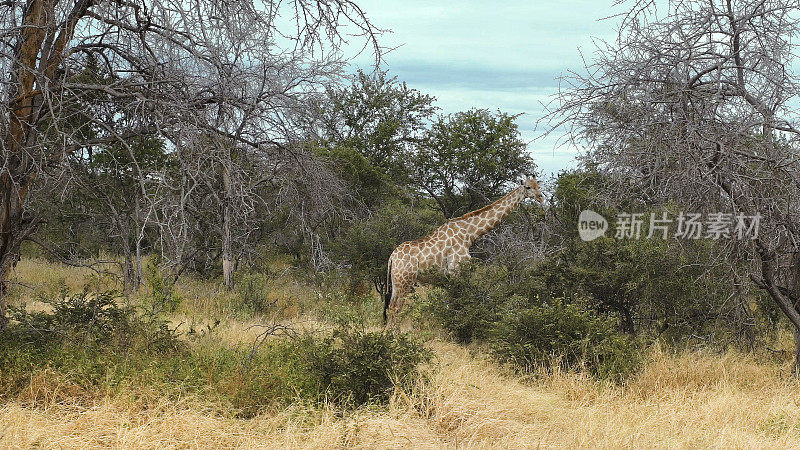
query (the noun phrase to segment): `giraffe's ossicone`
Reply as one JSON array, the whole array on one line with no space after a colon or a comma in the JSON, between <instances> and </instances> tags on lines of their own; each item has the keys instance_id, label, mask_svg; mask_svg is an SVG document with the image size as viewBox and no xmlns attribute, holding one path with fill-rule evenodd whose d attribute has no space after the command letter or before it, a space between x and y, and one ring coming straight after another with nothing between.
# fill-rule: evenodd
<instances>
[{"instance_id":1,"label":"giraffe's ossicone","mask_svg":"<svg viewBox=\"0 0 800 450\"><path fill-rule=\"evenodd\" d=\"M389 292L385 294L384 319L388 326L394 325L406 299L413 289L419 273L431 268L436 268L449 272L454 271L460 263L470 258L469 249L478 238L495 227L526 198L535 198L542 204L544 200L535 177L528 177L521 185L502 198L484 207L450 220L425 237L400 244L392 253L388 262L387 272Z\"/></svg>"}]
</instances>

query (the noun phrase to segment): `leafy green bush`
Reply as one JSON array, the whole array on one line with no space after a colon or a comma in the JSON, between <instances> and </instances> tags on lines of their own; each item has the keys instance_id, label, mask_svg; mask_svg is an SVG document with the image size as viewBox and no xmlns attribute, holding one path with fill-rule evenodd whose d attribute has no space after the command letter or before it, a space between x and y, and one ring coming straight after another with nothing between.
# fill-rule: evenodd
<instances>
[{"instance_id":1,"label":"leafy green bush","mask_svg":"<svg viewBox=\"0 0 800 450\"><path fill-rule=\"evenodd\" d=\"M388 259L394 249L402 242L424 236L440 219L434 215L430 209L417 208L397 202L387 202L366 220L355 223L333 241L330 247L333 257L346 264L352 292L357 285L366 279L380 292L385 290Z\"/></svg>"},{"instance_id":2,"label":"leafy green bush","mask_svg":"<svg viewBox=\"0 0 800 450\"><path fill-rule=\"evenodd\" d=\"M756 326L769 322L769 317L760 315L760 309L750 309L750 294L742 295L737 278L747 278L747 274L732 272L726 247L717 245L720 241L705 239L664 239L659 229L648 240L651 213L658 219L665 211L674 219L681 208L679 204L647 204L648 194L619 196L608 190L613 184L597 167L589 166L559 174L549 210L551 237L558 237L553 242L560 250L532 267L524 269L528 292L550 300L584 298L597 314L619 317L621 329L629 333L678 345L695 341L699 336L706 345L715 341L723 346L735 341L742 343L752 342ZM615 239L613 226L603 237L587 242L579 239L578 220L581 210L594 210L612 222L619 212L643 212L641 239Z\"/></svg>"},{"instance_id":3,"label":"leafy green bush","mask_svg":"<svg viewBox=\"0 0 800 450\"><path fill-rule=\"evenodd\" d=\"M356 329L339 329L329 335L319 336L308 334L297 340L284 343L285 366L291 379L289 384L293 386L301 397L316 401L328 399L340 404L357 406L373 402L382 403L388 400L396 386L408 386L418 366L431 360L431 352L405 334L386 331L368 331Z\"/></svg>"},{"instance_id":4,"label":"leafy green bush","mask_svg":"<svg viewBox=\"0 0 800 450\"><path fill-rule=\"evenodd\" d=\"M29 312L19 308L13 310L13 322L0 336L0 398L18 398L35 404L38 400L27 393L42 392L41 398L45 402L107 395L121 392L148 397L150 391L178 398L191 392L240 417L251 417L269 407L298 400L320 402L328 399L344 406L387 401L395 386L409 383L418 366L431 358L430 352L407 335L388 332L370 332L344 323L334 330L297 336L273 336L254 348L230 348L212 339L213 327L188 342L179 338L159 315L137 314L133 308L119 305L116 292L95 293L83 292L45 300L53 306L50 312ZM45 387L34 389L34 383L45 383Z\"/></svg>"},{"instance_id":5,"label":"leafy green bush","mask_svg":"<svg viewBox=\"0 0 800 450\"><path fill-rule=\"evenodd\" d=\"M182 299L175 291L174 284L167 277L163 275L159 267L159 258L155 256L149 258L145 264L144 276L145 278L145 284L149 291L149 295L144 298L145 306L151 314L173 313L181 305Z\"/></svg>"},{"instance_id":6,"label":"leafy green bush","mask_svg":"<svg viewBox=\"0 0 800 450\"><path fill-rule=\"evenodd\" d=\"M71 386L82 395L96 395L100 392L113 391L130 378L138 376L145 368L153 369L153 362L167 362L175 355L186 352L186 347L164 321L155 316L139 315L130 307L120 305L117 301L121 297L115 292L91 293L84 291L73 295L65 292L52 298L42 297L43 302L50 304L52 311L27 312L24 307L11 309L12 324L0 334L0 393L0 397L14 397L25 391L40 372L44 371L60 385Z\"/></svg>"},{"instance_id":7,"label":"leafy green bush","mask_svg":"<svg viewBox=\"0 0 800 450\"><path fill-rule=\"evenodd\" d=\"M427 273L422 275L440 288L432 291L428 296L428 307L438 323L460 343L468 343L486 338L486 333L513 305L523 300L514 296L514 289L508 282L508 272L504 267L473 262L462 265L458 274L447 275L436 272Z\"/></svg>"},{"instance_id":8,"label":"leafy green bush","mask_svg":"<svg viewBox=\"0 0 800 450\"><path fill-rule=\"evenodd\" d=\"M167 323L152 316L138 316L132 307L120 305L117 300L123 298L115 291L92 293L86 290L72 295L65 291L55 298L40 297L40 301L53 307L51 312L28 312L21 308L13 309L11 317L18 323L9 330L17 340L43 346L57 342L62 345L95 346L107 346L124 349L134 349L138 351L163 351L177 348L179 344L177 337L168 327Z\"/></svg>"},{"instance_id":9,"label":"leafy green bush","mask_svg":"<svg viewBox=\"0 0 800 450\"><path fill-rule=\"evenodd\" d=\"M393 188L391 181L385 173L358 150L347 146L335 146L328 148L316 148L317 153L332 162L344 180L348 182L356 196L368 206L372 206L390 193Z\"/></svg>"},{"instance_id":10,"label":"leafy green bush","mask_svg":"<svg viewBox=\"0 0 800 450\"><path fill-rule=\"evenodd\" d=\"M613 319L599 317L575 304L565 304L559 301L553 304L527 307L511 311L493 326L489 334L489 341L493 352L501 362L509 362L525 370L537 367L549 367L554 363L560 364L563 369L568 370L584 367L596 377L620 380L636 370L640 364L640 348L634 339L621 333Z\"/></svg>"},{"instance_id":11,"label":"leafy green bush","mask_svg":"<svg viewBox=\"0 0 800 450\"><path fill-rule=\"evenodd\" d=\"M269 292L267 275L262 273L255 273L243 272L238 275L238 279L236 285L236 308L241 311L249 315L266 315L275 310L275 302L268 300L268 294Z\"/></svg>"},{"instance_id":12,"label":"leafy green bush","mask_svg":"<svg viewBox=\"0 0 800 450\"><path fill-rule=\"evenodd\" d=\"M338 328L351 328L355 326L367 326L371 325L378 326L382 325L381 314L382 302L377 302L373 294L349 295L341 291L329 291L320 294L317 299L317 314L320 320L332 324Z\"/></svg>"},{"instance_id":13,"label":"leafy green bush","mask_svg":"<svg viewBox=\"0 0 800 450\"><path fill-rule=\"evenodd\" d=\"M589 311L583 308L578 300L573 304L568 304L561 299L554 299L551 304L544 304L536 294L535 283L530 284L529 280L516 284L510 283L506 267L476 262L462 265L458 273L452 275L428 274L437 286L428 296L428 308L439 324L460 343L479 342L488 344L499 360L513 364L523 370L541 366L549 366L556 360L567 370L583 366L597 377L621 379L638 367L638 345L636 341L621 333L616 319Z\"/></svg>"}]
</instances>

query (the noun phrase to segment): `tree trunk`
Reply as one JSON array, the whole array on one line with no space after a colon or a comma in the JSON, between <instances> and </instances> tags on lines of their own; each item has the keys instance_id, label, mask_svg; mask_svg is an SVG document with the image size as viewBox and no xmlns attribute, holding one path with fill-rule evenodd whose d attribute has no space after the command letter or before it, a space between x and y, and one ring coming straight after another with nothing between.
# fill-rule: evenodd
<instances>
[{"instance_id":1,"label":"tree trunk","mask_svg":"<svg viewBox=\"0 0 800 450\"><path fill-rule=\"evenodd\" d=\"M616 310L620 318L620 327L622 331L633 336L635 333L635 323L633 319L631 308L627 306L621 301L613 301L609 299L601 299L602 302L608 305L615 310Z\"/></svg>"},{"instance_id":2,"label":"tree trunk","mask_svg":"<svg viewBox=\"0 0 800 450\"><path fill-rule=\"evenodd\" d=\"M800 331L798 328L794 328L795 348L794 369L794 373L795 377L800 377Z\"/></svg>"},{"instance_id":3,"label":"tree trunk","mask_svg":"<svg viewBox=\"0 0 800 450\"><path fill-rule=\"evenodd\" d=\"M623 331L630 335L635 335L635 326L633 318L630 309L624 306L620 306L619 310L621 314L622 321L621 322Z\"/></svg>"},{"instance_id":4,"label":"tree trunk","mask_svg":"<svg viewBox=\"0 0 800 450\"><path fill-rule=\"evenodd\" d=\"M800 252L796 252L792 255L791 264L791 273L790 298L796 310L800 308L798 304L798 299L800 299ZM795 346L795 353L794 372L795 376L800 376L800 328L796 324L794 328Z\"/></svg>"},{"instance_id":5,"label":"tree trunk","mask_svg":"<svg viewBox=\"0 0 800 450\"><path fill-rule=\"evenodd\" d=\"M11 268L10 265L7 267L3 267L0 276L0 331L4 330L7 326L9 322L7 314L8 294L8 278L10 275Z\"/></svg>"},{"instance_id":6,"label":"tree trunk","mask_svg":"<svg viewBox=\"0 0 800 450\"><path fill-rule=\"evenodd\" d=\"M776 256L763 245L758 238L755 242L761 262L762 270L760 283L762 288L766 289L770 295L791 322L794 330L796 347L795 352L795 361L794 372L800 375L800 330L800 312L795 301L796 294L795 290L800 282L800 277L796 276L791 279L792 285L788 291L787 296L779 289L776 282L777 276L777 269ZM792 259L792 275L800 274L800 259L796 252Z\"/></svg>"},{"instance_id":7,"label":"tree trunk","mask_svg":"<svg viewBox=\"0 0 800 450\"><path fill-rule=\"evenodd\" d=\"M142 258L141 249L141 239L137 239L136 244L135 267L136 275L135 282L135 290L138 291L141 287L143 276Z\"/></svg>"},{"instance_id":8,"label":"tree trunk","mask_svg":"<svg viewBox=\"0 0 800 450\"><path fill-rule=\"evenodd\" d=\"M232 254L232 248L230 224L231 216L230 206L231 192L230 179L228 171L225 167L223 170L224 197L223 202L223 225L222 223L223 239L222 266L225 286L228 291L233 290L234 286L234 264Z\"/></svg>"},{"instance_id":9,"label":"tree trunk","mask_svg":"<svg viewBox=\"0 0 800 450\"><path fill-rule=\"evenodd\" d=\"M134 291L138 291L141 286L143 278L142 263L142 251L141 244L145 231L144 226L141 222L140 217L141 206L138 194L135 198L134 222L136 226L134 240L135 240L134 281Z\"/></svg>"},{"instance_id":10,"label":"tree trunk","mask_svg":"<svg viewBox=\"0 0 800 450\"><path fill-rule=\"evenodd\" d=\"M8 282L12 269L19 258L20 252L20 246L23 240L29 235L33 228L33 224L23 219L23 204L31 178L27 176L21 180L22 185L16 183L4 172L0 178L0 332L8 325L7 313L8 293Z\"/></svg>"},{"instance_id":11,"label":"tree trunk","mask_svg":"<svg viewBox=\"0 0 800 450\"><path fill-rule=\"evenodd\" d=\"M2 232L0 244L0 332L8 325L7 311L8 295L8 282L14 258L12 247L13 243L14 233L12 228L9 223L11 219L8 215L8 208L4 207L2 214Z\"/></svg>"},{"instance_id":12,"label":"tree trunk","mask_svg":"<svg viewBox=\"0 0 800 450\"><path fill-rule=\"evenodd\" d=\"M138 291L141 283L140 252L140 245L138 221L136 217L132 218L128 217L117 222L123 225L120 228L120 234L126 237L120 242L125 261L124 266L124 278L123 291L126 295ZM131 221L136 226L132 227ZM133 246L131 240L135 243Z\"/></svg>"},{"instance_id":13,"label":"tree trunk","mask_svg":"<svg viewBox=\"0 0 800 450\"><path fill-rule=\"evenodd\" d=\"M32 143L31 127L37 120L38 105L41 97L34 89L36 66L41 44L45 36L45 27L46 15L41 1L35 0L28 3L18 47L15 51L16 60L13 69L13 81L16 87L11 93L10 108L8 117L3 117L4 141L0 178L0 331L9 324L6 313L8 296L8 281L12 267L19 257L20 244L29 232L30 224L25 224L22 217L23 205L33 176L31 166L30 155L26 154L27 146Z\"/></svg>"},{"instance_id":14,"label":"tree trunk","mask_svg":"<svg viewBox=\"0 0 800 450\"><path fill-rule=\"evenodd\" d=\"M135 282L136 274L135 270L133 257L132 253L128 247L127 248L127 242L124 247L124 260L125 258L124 267L123 293L127 295L134 291L135 287Z\"/></svg>"}]
</instances>

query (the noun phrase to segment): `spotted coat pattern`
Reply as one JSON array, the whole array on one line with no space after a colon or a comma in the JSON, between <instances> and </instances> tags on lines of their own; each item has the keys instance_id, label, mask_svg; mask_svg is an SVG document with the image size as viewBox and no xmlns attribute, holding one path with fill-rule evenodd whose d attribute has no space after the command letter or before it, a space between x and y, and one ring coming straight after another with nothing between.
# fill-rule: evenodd
<instances>
[{"instance_id":1,"label":"spotted coat pattern","mask_svg":"<svg viewBox=\"0 0 800 450\"><path fill-rule=\"evenodd\" d=\"M452 273L460 263L470 259L469 249L478 238L495 227L526 198L535 198L543 204L543 198L535 178L529 177L523 184L500 199L484 207L448 221L429 235L419 239L402 243L394 250L389 259L387 271L391 287L391 296L388 302L388 326L393 325L408 295L412 292L419 273L434 267Z\"/></svg>"}]
</instances>

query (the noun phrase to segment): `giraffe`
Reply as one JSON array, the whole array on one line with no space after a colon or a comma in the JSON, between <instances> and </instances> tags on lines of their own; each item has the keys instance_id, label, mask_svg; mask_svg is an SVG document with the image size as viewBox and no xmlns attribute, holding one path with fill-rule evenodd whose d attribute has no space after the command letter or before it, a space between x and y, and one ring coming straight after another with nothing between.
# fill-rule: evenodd
<instances>
[{"instance_id":1,"label":"giraffe","mask_svg":"<svg viewBox=\"0 0 800 450\"><path fill-rule=\"evenodd\" d=\"M411 293L416 282L418 273L434 266L451 274L460 263L470 259L469 248L482 235L495 227L526 198L535 198L543 205L544 200L535 177L529 175L518 187L505 196L494 202L479 209L450 220L425 237L398 245L389 258L387 270L387 285L390 291L385 294L384 321L386 326L393 326L407 296Z\"/></svg>"}]
</instances>

